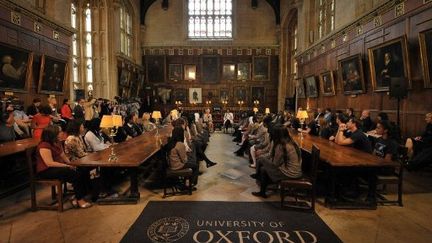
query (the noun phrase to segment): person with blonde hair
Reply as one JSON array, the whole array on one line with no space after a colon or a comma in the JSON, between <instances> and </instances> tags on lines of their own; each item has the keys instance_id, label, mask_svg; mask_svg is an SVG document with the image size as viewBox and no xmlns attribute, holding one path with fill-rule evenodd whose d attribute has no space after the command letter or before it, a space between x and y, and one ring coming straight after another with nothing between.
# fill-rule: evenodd
<instances>
[{"instance_id":1,"label":"person with blonde hair","mask_svg":"<svg viewBox=\"0 0 432 243\"><path fill-rule=\"evenodd\" d=\"M150 113L146 113L148 112L144 113L143 113L142 117L142 121L141 122L143 130L147 132L150 131L154 130L156 127L156 125L150 121Z\"/></svg>"}]
</instances>

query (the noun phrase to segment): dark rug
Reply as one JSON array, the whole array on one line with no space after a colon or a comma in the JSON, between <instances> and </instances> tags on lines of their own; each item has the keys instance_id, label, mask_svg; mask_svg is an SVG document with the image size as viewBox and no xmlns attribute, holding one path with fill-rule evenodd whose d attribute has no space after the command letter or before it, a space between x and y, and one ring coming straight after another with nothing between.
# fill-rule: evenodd
<instances>
[{"instance_id":1,"label":"dark rug","mask_svg":"<svg viewBox=\"0 0 432 243\"><path fill-rule=\"evenodd\" d=\"M281 210L277 202L226 202L150 201L136 221L131 227L120 242L182 242L186 243L201 242L224 242L229 243L242 242L246 243L253 242L271 242L275 243L290 242L342 242L316 213L287 210Z\"/></svg>"}]
</instances>

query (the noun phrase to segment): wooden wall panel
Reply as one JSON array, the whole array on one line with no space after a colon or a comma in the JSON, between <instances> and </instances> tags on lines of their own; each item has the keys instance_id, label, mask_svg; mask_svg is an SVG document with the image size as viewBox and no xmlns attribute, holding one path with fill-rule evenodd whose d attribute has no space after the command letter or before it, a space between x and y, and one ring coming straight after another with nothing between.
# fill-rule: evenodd
<instances>
[{"instance_id":1,"label":"wooden wall panel","mask_svg":"<svg viewBox=\"0 0 432 243\"><path fill-rule=\"evenodd\" d=\"M322 43L318 43L299 55L299 77L305 77L312 74L319 75L324 68L334 71L336 90L336 96L330 97L319 96L318 98L298 99L299 107L309 107L312 111L318 107L344 110L347 106L354 108L357 115L364 109L370 109L373 119L381 111L387 112L392 120L396 121L397 101L389 97L388 92L373 92L370 75L367 52L368 48L370 48L390 40L406 35L408 40L409 62L411 73L412 87L408 92L408 97L401 101L401 128L404 136L411 136L421 133L425 126L424 114L432 111L432 89L424 89L418 38L419 32L432 28L432 5L415 0L406 0L405 5L405 14L395 19L394 7L381 14L382 25L375 27L372 19L357 21L363 25L363 33L357 35L355 27L350 29L342 30L334 35L329 37ZM365 79L366 93L355 96L344 95L337 71L337 61L356 54L362 54ZM336 42L336 48L328 48L323 55L311 55L320 50L321 45L328 46L333 38ZM343 42L341 33L347 33L348 42Z\"/></svg>"}]
</instances>

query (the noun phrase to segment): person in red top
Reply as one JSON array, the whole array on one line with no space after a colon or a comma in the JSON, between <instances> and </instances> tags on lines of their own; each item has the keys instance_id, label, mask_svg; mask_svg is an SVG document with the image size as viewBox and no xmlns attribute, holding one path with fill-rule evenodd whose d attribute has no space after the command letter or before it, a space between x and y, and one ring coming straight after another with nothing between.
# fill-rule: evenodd
<instances>
[{"instance_id":1,"label":"person in red top","mask_svg":"<svg viewBox=\"0 0 432 243\"><path fill-rule=\"evenodd\" d=\"M74 189L75 197L72 203L74 207L87 208L92 206L91 204L83 199L85 191L84 177L77 172L76 167L69 164L70 162L65 154L61 145L58 141L59 127L51 125L42 130L41 140L37 147L36 154L36 168L37 174L40 178L49 179L60 179L67 182L72 183Z\"/></svg>"},{"instance_id":2,"label":"person in red top","mask_svg":"<svg viewBox=\"0 0 432 243\"><path fill-rule=\"evenodd\" d=\"M72 110L70 106L69 100L70 99L66 98L63 100L63 104L60 111L61 117L63 119L67 121L65 122L68 122L74 118L72 114Z\"/></svg>"},{"instance_id":3,"label":"person in red top","mask_svg":"<svg viewBox=\"0 0 432 243\"><path fill-rule=\"evenodd\" d=\"M33 138L38 139L40 140L43 129L47 127L48 125L52 124L52 119L51 115L52 111L50 107L45 105L40 107L39 112L33 117L32 121L31 126L33 129Z\"/></svg>"}]
</instances>

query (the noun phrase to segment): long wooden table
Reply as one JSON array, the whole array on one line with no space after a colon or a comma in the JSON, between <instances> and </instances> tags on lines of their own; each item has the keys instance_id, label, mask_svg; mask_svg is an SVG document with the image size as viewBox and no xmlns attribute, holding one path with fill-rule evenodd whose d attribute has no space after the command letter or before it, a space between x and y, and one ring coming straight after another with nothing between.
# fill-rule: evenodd
<instances>
[{"instance_id":1,"label":"long wooden table","mask_svg":"<svg viewBox=\"0 0 432 243\"><path fill-rule=\"evenodd\" d=\"M113 162L109 162L108 159L111 152L111 147L101 151L90 153L86 156L72 162L73 165L83 167L110 167L127 168L130 173L130 194L126 197L122 197L112 200L118 203L135 203L139 200L140 196L138 188L138 180L137 175L138 167L160 150L162 144L166 143L167 139L170 135L172 130L172 126L167 126L150 132L146 132L141 135L118 144L112 145L117 156L117 160Z\"/></svg>"},{"instance_id":2,"label":"long wooden table","mask_svg":"<svg viewBox=\"0 0 432 243\"><path fill-rule=\"evenodd\" d=\"M17 140L4 143L0 143L0 157L2 157L18 153L23 152L28 148L35 147L39 144L39 140L32 138L27 138L25 139Z\"/></svg>"},{"instance_id":3,"label":"long wooden table","mask_svg":"<svg viewBox=\"0 0 432 243\"><path fill-rule=\"evenodd\" d=\"M355 204L357 205L343 204L338 204L335 196L336 192L336 182L338 177L342 174L348 171L359 170L373 170L384 167L396 167L400 165L393 161L388 161L375 155L361 151L352 147L339 145L332 141L320 137L303 134L303 140L297 131L290 131L292 138L298 143L302 150L311 153L313 144L320 148L320 160L329 165L330 183L330 192L326 198L326 205L335 208L373 208L377 205Z\"/></svg>"}]
</instances>

